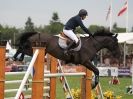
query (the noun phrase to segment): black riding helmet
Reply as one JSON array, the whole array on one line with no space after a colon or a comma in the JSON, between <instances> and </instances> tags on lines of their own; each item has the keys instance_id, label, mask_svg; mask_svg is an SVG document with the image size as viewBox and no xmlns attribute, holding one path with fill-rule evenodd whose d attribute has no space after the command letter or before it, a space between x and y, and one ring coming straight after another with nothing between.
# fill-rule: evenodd
<instances>
[{"instance_id":1,"label":"black riding helmet","mask_svg":"<svg viewBox=\"0 0 133 99\"><path fill-rule=\"evenodd\" d=\"M89 15L88 14L88 13L85 9L81 9L78 14L80 17L85 16Z\"/></svg>"}]
</instances>

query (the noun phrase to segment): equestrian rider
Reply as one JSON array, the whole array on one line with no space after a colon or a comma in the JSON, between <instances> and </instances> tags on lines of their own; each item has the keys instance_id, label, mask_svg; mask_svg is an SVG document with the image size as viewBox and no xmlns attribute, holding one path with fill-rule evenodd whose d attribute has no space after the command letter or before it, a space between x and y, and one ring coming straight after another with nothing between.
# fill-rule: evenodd
<instances>
[{"instance_id":1,"label":"equestrian rider","mask_svg":"<svg viewBox=\"0 0 133 99\"><path fill-rule=\"evenodd\" d=\"M64 53L67 54L69 50L70 50L72 46L74 46L78 45L79 40L78 39L74 32L76 28L76 27L80 26L83 31L87 33L91 36L92 36L91 32L85 27L82 21L83 20L85 19L88 14L86 10L85 9L81 9L78 14L78 15L75 16L69 19L67 23L65 25L63 30L64 34L72 40L72 41L65 50Z\"/></svg>"}]
</instances>

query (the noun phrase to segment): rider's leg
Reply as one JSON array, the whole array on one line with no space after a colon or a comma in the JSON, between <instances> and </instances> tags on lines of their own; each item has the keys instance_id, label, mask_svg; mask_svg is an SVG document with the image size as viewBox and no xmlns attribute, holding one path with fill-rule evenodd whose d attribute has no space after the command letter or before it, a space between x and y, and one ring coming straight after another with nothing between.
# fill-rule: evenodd
<instances>
[{"instance_id":1,"label":"rider's leg","mask_svg":"<svg viewBox=\"0 0 133 99\"><path fill-rule=\"evenodd\" d=\"M72 42L70 42L70 43L66 49L65 49L64 53L67 54L69 50L70 50L72 46L76 45L78 42L78 38L77 37L72 30L63 30L64 34L70 38L71 40L72 38Z\"/></svg>"},{"instance_id":2,"label":"rider's leg","mask_svg":"<svg viewBox=\"0 0 133 99\"><path fill-rule=\"evenodd\" d=\"M79 40L78 39L74 32L71 30L67 30L63 29L64 34L67 36L77 44Z\"/></svg>"}]
</instances>

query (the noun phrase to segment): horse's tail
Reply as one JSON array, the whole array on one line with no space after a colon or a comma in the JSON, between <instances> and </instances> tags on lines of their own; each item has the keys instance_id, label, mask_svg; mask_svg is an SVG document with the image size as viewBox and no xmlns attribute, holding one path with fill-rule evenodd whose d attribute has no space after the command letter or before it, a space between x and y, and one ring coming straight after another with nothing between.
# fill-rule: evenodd
<instances>
[{"instance_id":1,"label":"horse's tail","mask_svg":"<svg viewBox=\"0 0 133 99\"><path fill-rule=\"evenodd\" d=\"M19 43L16 43L16 46L18 46L26 42L28 39L29 38L34 35L38 33L39 32L24 32L26 33L22 33L22 35L18 38L17 42Z\"/></svg>"}]
</instances>

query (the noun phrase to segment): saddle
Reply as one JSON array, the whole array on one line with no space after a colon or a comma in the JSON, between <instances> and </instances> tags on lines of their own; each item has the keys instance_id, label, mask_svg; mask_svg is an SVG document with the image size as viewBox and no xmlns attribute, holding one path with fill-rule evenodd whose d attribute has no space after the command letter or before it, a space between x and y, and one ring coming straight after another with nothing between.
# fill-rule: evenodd
<instances>
[{"instance_id":1,"label":"saddle","mask_svg":"<svg viewBox=\"0 0 133 99\"><path fill-rule=\"evenodd\" d=\"M58 35L59 38L58 42L59 46L63 49L66 49L70 42L71 43L73 41L62 32ZM81 41L80 37L77 36L79 40L79 43L75 46L74 46L69 50L75 51L79 51L81 47Z\"/></svg>"}]
</instances>

